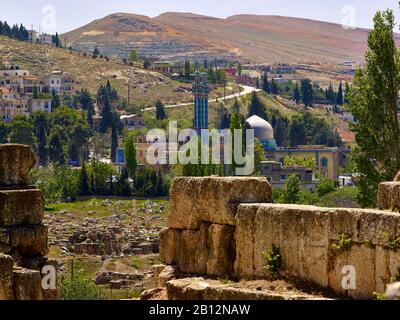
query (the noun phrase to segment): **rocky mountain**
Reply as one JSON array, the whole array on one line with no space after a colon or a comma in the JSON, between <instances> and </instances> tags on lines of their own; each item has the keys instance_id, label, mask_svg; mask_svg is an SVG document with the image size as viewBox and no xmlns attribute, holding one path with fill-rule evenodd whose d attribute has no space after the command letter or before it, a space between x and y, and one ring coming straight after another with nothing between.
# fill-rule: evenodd
<instances>
[{"instance_id":1,"label":"rocky mountain","mask_svg":"<svg viewBox=\"0 0 400 320\"><path fill-rule=\"evenodd\" d=\"M87 25L63 35L69 44L79 49L90 51L98 46L103 53L112 55L127 56L128 52L133 48L137 49L140 54L149 57L155 57L159 59L210 58L225 56L238 56L259 62L280 63L341 63L348 61L363 62L368 29L344 29L341 25L305 19L276 16L237 15L222 19L188 13L166 13L154 18L124 13L117 13L92 22Z\"/></svg>"}]
</instances>

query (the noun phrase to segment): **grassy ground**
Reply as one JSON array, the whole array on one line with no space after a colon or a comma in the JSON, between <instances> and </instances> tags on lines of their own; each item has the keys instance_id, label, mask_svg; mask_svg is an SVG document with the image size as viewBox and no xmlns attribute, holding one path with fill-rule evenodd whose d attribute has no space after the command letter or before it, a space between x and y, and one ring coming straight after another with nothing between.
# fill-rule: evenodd
<instances>
[{"instance_id":1,"label":"grassy ground","mask_svg":"<svg viewBox=\"0 0 400 320\"><path fill-rule=\"evenodd\" d=\"M148 206L148 200L141 199L137 200L125 198L109 198L99 197L97 198L84 198L79 201L72 203L58 203L47 207L46 215L65 217L65 212L72 216L72 222L78 224L89 217L101 218L113 215L116 212L133 214L133 221L135 215L142 217L149 217L149 221L143 222L147 225L162 225L169 210L169 204L168 200L162 199L152 199L150 203L157 204L162 204L165 208L162 212L150 213L145 210ZM112 257L104 260L99 256L73 255L60 257L61 250L59 246L51 246L48 258L57 260L63 267L64 271L60 277L64 277L68 279L72 277L94 281L97 275L104 271L120 272L121 273L149 272L153 266L159 264L159 259L158 254L154 254L138 256ZM104 293L107 298L117 300L138 298L142 291L152 286L151 279L138 282L138 288L114 290L107 285L99 287ZM127 224L132 222L129 214L127 214L128 218L122 222ZM155 215L160 218L154 218Z\"/></svg>"}]
</instances>

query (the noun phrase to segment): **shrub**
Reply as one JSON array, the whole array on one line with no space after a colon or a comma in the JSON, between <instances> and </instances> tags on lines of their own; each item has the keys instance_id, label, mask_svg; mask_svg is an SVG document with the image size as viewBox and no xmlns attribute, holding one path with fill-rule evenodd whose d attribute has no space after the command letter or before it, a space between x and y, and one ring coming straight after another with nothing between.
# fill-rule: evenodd
<instances>
[{"instance_id":1,"label":"shrub","mask_svg":"<svg viewBox=\"0 0 400 320\"><path fill-rule=\"evenodd\" d=\"M329 179L323 178L325 179L321 179L316 188L316 191L319 196L320 197L326 196L325 195L335 191L337 189L338 185L336 181Z\"/></svg>"},{"instance_id":2,"label":"shrub","mask_svg":"<svg viewBox=\"0 0 400 320\"><path fill-rule=\"evenodd\" d=\"M318 204L319 206L324 207L334 207L351 208L355 208L359 207L356 200L357 193L357 189L353 187L343 187L345 188L340 188L335 191L325 195L321 199Z\"/></svg>"},{"instance_id":3,"label":"shrub","mask_svg":"<svg viewBox=\"0 0 400 320\"><path fill-rule=\"evenodd\" d=\"M71 280L67 279L61 279L60 290L60 295L62 300L105 300L105 295L92 281L85 279L75 278Z\"/></svg>"},{"instance_id":4,"label":"shrub","mask_svg":"<svg viewBox=\"0 0 400 320\"><path fill-rule=\"evenodd\" d=\"M352 237L348 235L341 234L340 236L339 234L339 239L336 243L332 245L333 248L342 251L346 251L350 249L353 243Z\"/></svg>"},{"instance_id":5,"label":"shrub","mask_svg":"<svg viewBox=\"0 0 400 320\"><path fill-rule=\"evenodd\" d=\"M274 274L278 274L282 268L282 258L280 253L280 249L277 246L273 245L270 251L263 254L266 260L266 264L264 268L268 271Z\"/></svg>"}]
</instances>

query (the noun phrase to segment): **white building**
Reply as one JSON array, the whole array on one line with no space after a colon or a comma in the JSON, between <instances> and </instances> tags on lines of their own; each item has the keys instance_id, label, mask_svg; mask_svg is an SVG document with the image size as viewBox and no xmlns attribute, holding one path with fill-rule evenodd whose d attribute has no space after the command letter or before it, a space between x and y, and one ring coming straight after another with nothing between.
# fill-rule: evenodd
<instances>
[{"instance_id":1,"label":"white building","mask_svg":"<svg viewBox=\"0 0 400 320\"><path fill-rule=\"evenodd\" d=\"M143 118L138 115L134 114L135 115L124 115L120 116L120 119L121 121L128 130L141 129L145 127L145 124Z\"/></svg>"},{"instance_id":2,"label":"white building","mask_svg":"<svg viewBox=\"0 0 400 320\"><path fill-rule=\"evenodd\" d=\"M51 99L30 99L29 102L29 112L36 112L40 111L44 112L49 113L52 111L51 103Z\"/></svg>"}]
</instances>

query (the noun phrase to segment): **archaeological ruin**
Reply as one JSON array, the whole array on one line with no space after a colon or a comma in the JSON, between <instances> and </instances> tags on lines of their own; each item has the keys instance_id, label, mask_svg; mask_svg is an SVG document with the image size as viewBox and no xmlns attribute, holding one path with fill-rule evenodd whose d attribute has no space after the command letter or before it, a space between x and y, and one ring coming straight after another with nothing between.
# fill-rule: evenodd
<instances>
[{"instance_id":1,"label":"archaeological ruin","mask_svg":"<svg viewBox=\"0 0 400 320\"><path fill-rule=\"evenodd\" d=\"M0 145L0 152L0 300L32 300L53 299L57 298L57 290L43 290L41 270L46 265L55 265L44 257L48 253L47 238L47 228L42 222L44 214L44 202L42 192L35 187L27 184L28 173L35 163L35 159L32 152L28 146L18 145Z\"/></svg>"},{"instance_id":2,"label":"archaeological ruin","mask_svg":"<svg viewBox=\"0 0 400 320\"><path fill-rule=\"evenodd\" d=\"M144 293L142 299L162 298L175 299L296 299L312 298L305 296L285 296L266 291L245 289L246 283L269 278L271 273L266 266L266 253L274 247L279 249L282 261L282 268L297 277L308 281L334 293L338 297L372 299L375 292L384 293L387 285L400 277L400 215L394 211L398 210L400 182L385 183L380 186L378 200L380 210L325 208L310 206L273 204L271 187L265 178L176 178L171 189L171 204L167 227L160 235L160 260L165 264L154 268L156 289ZM233 279L236 284L226 281L215 281L215 279Z\"/></svg>"}]
</instances>

